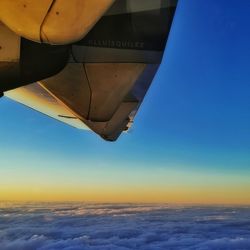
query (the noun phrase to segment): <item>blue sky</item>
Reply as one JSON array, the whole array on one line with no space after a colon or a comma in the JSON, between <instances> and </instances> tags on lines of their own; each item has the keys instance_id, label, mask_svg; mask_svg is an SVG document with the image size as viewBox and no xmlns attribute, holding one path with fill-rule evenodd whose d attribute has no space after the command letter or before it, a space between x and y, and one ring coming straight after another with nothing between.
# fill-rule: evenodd
<instances>
[{"instance_id":1,"label":"blue sky","mask_svg":"<svg viewBox=\"0 0 250 250\"><path fill-rule=\"evenodd\" d=\"M27 176L36 173L38 168L53 176L52 169L71 171L72 179L77 178L79 168L85 170L81 174L87 175L90 169L109 173L121 171L120 179L124 173L140 172L142 180L146 182L151 174L160 169L166 170L165 174L170 178L169 171L175 170L186 174L192 180L192 176L197 179L197 173L203 174L203 181L210 172L215 176L220 176L222 182L230 176L230 182L236 176L237 184L245 183L250 184L245 178L250 176L250 78L249 74L250 40L249 19L250 1L214 0L206 1L180 0L162 65L138 114L131 132L125 134L115 143L106 142L89 132L79 131L46 117L27 108L4 98L0 100L1 131L0 152L0 165L6 176L6 183L12 184L11 173L5 169L15 169L16 175L23 173L24 169L28 172ZM176 187L179 181L175 172L173 176ZM53 180L57 183L56 173ZM156 178L151 184L158 183ZM140 182L139 175L135 182Z\"/></svg>"}]
</instances>

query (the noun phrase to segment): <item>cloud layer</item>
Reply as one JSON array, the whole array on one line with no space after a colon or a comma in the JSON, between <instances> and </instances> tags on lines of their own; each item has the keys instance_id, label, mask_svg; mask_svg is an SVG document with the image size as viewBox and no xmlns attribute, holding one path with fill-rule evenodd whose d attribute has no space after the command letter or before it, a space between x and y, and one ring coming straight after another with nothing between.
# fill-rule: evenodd
<instances>
[{"instance_id":1,"label":"cloud layer","mask_svg":"<svg viewBox=\"0 0 250 250\"><path fill-rule=\"evenodd\" d=\"M250 207L190 207L159 205L144 205L126 204L122 205L108 204L79 204L75 203L65 204L24 204L2 203L0 206L0 250L99 250L163 250L182 249L193 250L224 249L229 250L233 249L242 250L250 249Z\"/></svg>"}]
</instances>

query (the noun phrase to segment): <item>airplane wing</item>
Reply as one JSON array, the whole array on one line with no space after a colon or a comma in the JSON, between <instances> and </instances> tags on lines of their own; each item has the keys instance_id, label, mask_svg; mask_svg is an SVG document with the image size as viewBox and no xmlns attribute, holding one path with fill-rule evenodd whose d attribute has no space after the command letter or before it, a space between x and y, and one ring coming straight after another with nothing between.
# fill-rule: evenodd
<instances>
[{"instance_id":1,"label":"airplane wing","mask_svg":"<svg viewBox=\"0 0 250 250\"><path fill-rule=\"evenodd\" d=\"M127 131L131 126L138 110L151 84L161 62L174 14L177 2L176 0L117 0L113 1L104 1L110 9L100 18L96 18L92 29L80 40L71 44L58 46L46 44L39 44L14 35L10 31L5 29L10 40L16 44L16 52L20 48L21 54L15 53L5 56L5 61L1 63L1 49L0 53L0 80L5 83L2 88L6 96L38 111L72 126L83 129L89 128L106 140L115 141L123 131ZM6 72L6 62L10 64L9 68L16 74L10 78ZM37 60L37 54L42 60ZM59 27L53 30L60 31ZM65 43L69 42L66 38Z\"/></svg>"}]
</instances>

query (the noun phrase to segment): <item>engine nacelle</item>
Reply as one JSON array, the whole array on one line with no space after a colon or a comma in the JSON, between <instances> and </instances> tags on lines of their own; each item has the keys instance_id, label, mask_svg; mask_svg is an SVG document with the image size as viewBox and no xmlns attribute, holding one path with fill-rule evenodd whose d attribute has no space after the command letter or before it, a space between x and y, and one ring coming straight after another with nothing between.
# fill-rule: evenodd
<instances>
[{"instance_id":1,"label":"engine nacelle","mask_svg":"<svg viewBox=\"0 0 250 250\"><path fill-rule=\"evenodd\" d=\"M0 20L13 31L20 36L30 40L42 43L55 44L68 44L80 40L89 32L106 11L112 4L115 0L38 0L0 0Z\"/></svg>"}]
</instances>

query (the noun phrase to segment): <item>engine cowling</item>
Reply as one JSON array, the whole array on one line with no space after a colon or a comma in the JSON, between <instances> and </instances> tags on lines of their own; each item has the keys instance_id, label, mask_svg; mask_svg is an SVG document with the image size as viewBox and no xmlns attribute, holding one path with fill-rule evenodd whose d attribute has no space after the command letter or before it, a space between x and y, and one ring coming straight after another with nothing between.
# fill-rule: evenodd
<instances>
[{"instance_id":1,"label":"engine cowling","mask_svg":"<svg viewBox=\"0 0 250 250\"><path fill-rule=\"evenodd\" d=\"M0 20L13 31L20 36L30 40L42 43L55 44L62 45L71 43L82 39L92 28L112 4L115 0L39 0L0 0Z\"/></svg>"}]
</instances>

